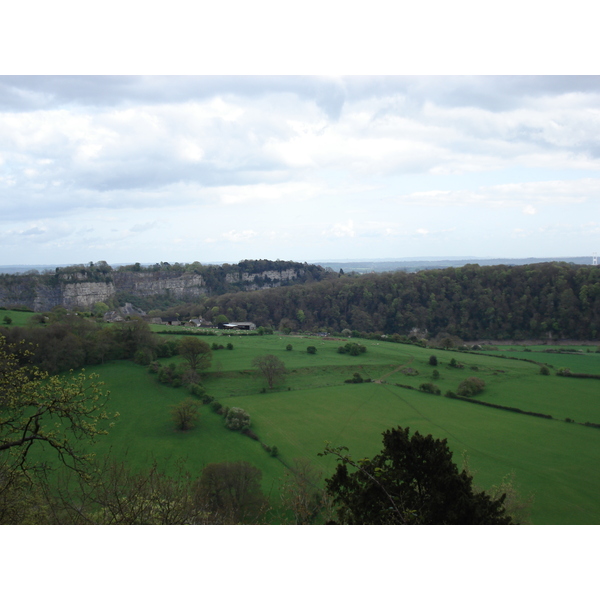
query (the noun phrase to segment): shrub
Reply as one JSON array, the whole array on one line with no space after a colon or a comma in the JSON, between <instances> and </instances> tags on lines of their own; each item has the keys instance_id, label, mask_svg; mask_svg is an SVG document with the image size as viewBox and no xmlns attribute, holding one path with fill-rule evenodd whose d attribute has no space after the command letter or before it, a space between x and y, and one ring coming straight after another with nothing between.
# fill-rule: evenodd
<instances>
[{"instance_id":1,"label":"shrub","mask_svg":"<svg viewBox=\"0 0 600 600\"><path fill-rule=\"evenodd\" d=\"M187 388L188 391L191 395L201 399L202 401L206 396L206 392L203 386L198 384L192 383Z\"/></svg>"},{"instance_id":2,"label":"shrub","mask_svg":"<svg viewBox=\"0 0 600 600\"><path fill-rule=\"evenodd\" d=\"M293 347L292 344L287 344L286 349L286 351L292 351Z\"/></svg>"},{"instance_id":3,"label":"shrub","mask_svg":"<svg viewBox=\"0 0 600 600\"><path fill-rule=\"evenodd\" d=\"M427 383L423 383L419 386L419 390L420 390L424 392L433 394L440 395L441 392L439 387L431 383L425 382Z\"/></svg>"},{"instance_id":4,"label":"shrub","mask_svg":"<svg viewBox=\"0 0 600 600\"><path fill-rule=\"evenodd\" d=\"M429 365L433 366L437 366L438 362L437 358L435 355L431 355L429 359Z\"/></svg>"},{"instance_id":5,"label":"shrub","mask_svg":"<svg viewBox=\"0 0 600 600\"><path fill-rule=\"evenodd\" d=\"M345 383L363 383L363 379L361 375L357 372L355 373L354 373L352 378L350 379L345 380Z\"/></svg>"},{"instance_id":6,"label":"shrub","mask_svg":"<svg viewBox=\"0 0 600 600\"><path fill-rule=\"evenodd\" d=\"M156 361L150 363L148 370L149 373L156 374L159 372L160 368L160 364Z\"/></svg>"},{"instance_id":7,"label":"shrub","mask_svg":"<svg viewBox=\"0 0 600 600\"><path fill-rule=\"evenodd\" d=\"M439 371L434 369L432 373L432 376L434 380L436 380L440 378L440 374Z\"/></svg>"},{"instance_id":8,"label":"shrub","mask_svg":"<svg viewBox=\"0 0 600 600\"><path fill-rule=\"evenodd\" d=\"M546 376L550 374L550 371L547 366L542 366L539 373Z\"/></svg>"},{"instance_id":9,"label":"shrub","mask_svg":"<svg viewBox=\"0 0 600 600\"><path fill-rule=\"evenodd\" d=\"M479 393L483 390L485 386L485 382L479 378L475 377L469 377L461 382L458 387L457 392L458 395L470 397Z\"/></svg>"},{"instance_id":10,"label":"shrub","mask_svg":"<svg viewBox=\"0 0 600 600\"><path fill-rule=\"evenodd\" d=\"M218 413L222 408L222 404L219 402L215 400L213 400L210 404L211 409L213 412Z\"/></svg>"},{"instance_id":11,"label":"shrub","mask_svg":"<svg viewBox=\"0 0 600 600\"><path fill-rule=\"evenodd\" d=\"M247 427L246 427L242 429L242 433L247 436L256 441L259 441L259 437L252 430Z\"/></svg>"},{"instance_id":12,"label":"shrub","mask_svg":"<svg viewBox=\"0 0 600 600\"><path fill-rule=\"evenodd\" d=\"M315 346L308 346L307 348L307 352L310 354L316 354L317 350Z\"/></svg>"},{"instance_id":13,"label":"shrub","mask_svg":"<svg viewBox=\"0 0 600 600\"><path fill-rule=\"evenodd\" d=\"M232 407L228 412L226 417L225 422L226 427L232 430L241 430L245 429L249 427L251 423L250 416L246 411L240 408L236 407Z\"/></svg>"},{"instance_id":14,"label":"shrub","mask_svg":"<svg viewBox=\"0 0 600 600\"><path fill-rule=\"evenodd\" d=\"M338 353L343 353L341 354L347 353L353 356L357 356L361 353L366 352L366 347L361 344L349 342L342 346L338 347Z\"/></svg>"},{"instance_id":15,"label":"shrub","mask_svg":"<svg viewBox=\"0 0 600 600\"><path fill-rule=\"evenodd\" d=\"M571 375L571 371L570 369L565 367L562 367L558 369L556 374L559 376L562 376L567 377Z\"/></svg>"},{"instance_id":16,"label":"shrub","mask_svg":"<svg viewBox=\"0 0 600 600\"><path fill-rule=\"evenodd\" d=\"M153 355L152 351L148 348L142 348L136 352L133 359L136 364L147 366L151 363L153 359Z\"/></svg>"},{"instance_id":17,"label":"shrub","mask_svg":"<svg viewBox=\"0 0 600 600\"><path fill-rule=\"evenodd\" d=\"M234 348L232 343L230 341L228 344L227 342L226 348L229 350L233 350L233 348Z\"/></svg>"}]
</instances>

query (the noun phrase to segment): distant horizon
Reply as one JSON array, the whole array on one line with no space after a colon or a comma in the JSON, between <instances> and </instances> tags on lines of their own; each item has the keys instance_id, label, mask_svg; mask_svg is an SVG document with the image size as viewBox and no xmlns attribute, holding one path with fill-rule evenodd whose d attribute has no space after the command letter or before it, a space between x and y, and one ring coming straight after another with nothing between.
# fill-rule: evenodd
<instances>
[{"instance_id":1,"label":"distant horizon","mask_svg":"<svg viewBox=\"0 0 600 600\"><path fill-rule=\"evenodd\" d=\"M139 261L123 262L114 262L104 261L112 267L128 266L138 263L142 266L152 266L161 262L172 264L192 264L196 262L205 265L237 264L245 260L289 260L293 262L312 264L367 263L383 263L390 262L395 263L418 262L443 262L475 260L486 261L498 261L502 260L515 261L525 261L530 260L539 262L560 260L564 261L573 260L589 260L591 266L594 254L578 256L545 256L533 257L481 256L432 256L370 258L356 258L308 260L280 259L248 258L233 262L229 261L192 261L188 262L174 261L143 262ZM4 269L16 269L21 268L29 270L60 268L82 265L87 267L91 261L86 262L54 263L41 264L37 263L21 263L0 265L0 273ZM102 261L93 261L95 264Z\"/></svg>"}]
</instances>

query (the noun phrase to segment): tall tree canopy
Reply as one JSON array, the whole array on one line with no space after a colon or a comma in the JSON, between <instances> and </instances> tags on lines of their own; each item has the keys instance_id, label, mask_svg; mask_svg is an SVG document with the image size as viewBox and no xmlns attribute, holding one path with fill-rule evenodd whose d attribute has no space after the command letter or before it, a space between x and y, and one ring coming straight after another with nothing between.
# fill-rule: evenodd
<instances>
[{"instance_id":1,"label":"tall tree canopy","mask_svg":"<svg viewBox=\"0 0 600 600\"><path fill-rule=\"evenodd\" d=\"M510 524L511 520L505 513L503 496L494 501L484 492L474 492L472 485L472 477L464 471L460 472L452 460L452 454L445 440L434 439L431 435L424 436L417 432L410 436L409 429L400 427L383 433L383 450L373 458L353 461L347 453L348 449L327 447L324 454L335 454L340 462L333 476L326 480L328 493L334 498L339 524ZM356 467L351 473L348 465Z\"/></svg>"}]
</instances>

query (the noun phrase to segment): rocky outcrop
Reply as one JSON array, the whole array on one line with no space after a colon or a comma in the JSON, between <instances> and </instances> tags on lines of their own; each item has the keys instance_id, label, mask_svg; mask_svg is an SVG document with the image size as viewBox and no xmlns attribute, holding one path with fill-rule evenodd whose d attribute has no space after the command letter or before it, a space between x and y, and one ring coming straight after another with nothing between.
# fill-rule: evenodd
<instances>
[{"instance_id":1,"label":"rocky outcrop","mask_svg":"<svg viewBox=\"0 0 600 600\"><path fill-rule=\"evenodd\" d=\"M259 290L303 280L305 272L311 271L309 276L313 277L323 270L319 267L290 263L297 268L265 269L246 272L241 265L228 265L226 269L216 266L204 266L204 275L191 271L161 269L113 270L108 267L100 272L92 267L69 267L64 272L60 270L39 275L5 275L0 278L0 306L26 306L36 311L47 311L58 305L70 308L91 309L98 302L109 302L114 298L146 298L170 296L173 300L190 301L205 295L214 295L227 292ZM270 262L274 266L278 263Z\"/></svg>"},{"instance_id":2,"label":"rocky outcrop","mask_svg":"<svg viewBox=\"0 0 600 600\"><path fill-rule=\"evenodd\" d=\"M280 271L269 270L258 273L248 273L244 272L238 273L228 273L226 276L226 281L233 284L241 282L247 284L243 288L250 290L264 289L270 287L276 287L283 282L287 282L295 280L305 274L303 270L288 269Z\"/></svg>"},{"instance_id":3,"label":"rocky outcrop","mask_svg":"<svg viewBox=\"0 0 600 600\"><path fill-rule=\"evenodd\" d=\"M79 283L72 283L61 285L62 298L59 304L67 308L79 307L84 308L92 308L96 302L105 302L115 294L115 286L113 283L99 282L81 282ZM49 310L47 308L42 310Z\"/></svg>"},{"instance_id":4,"label":"rocky outcrop","mask_svg":"<svg viewBox=\"0 0 600 600\"><path fill-rule=\"evenodd\" d=\"M209 292L203 277L193 273L174 276L168 272L152 271L143 271L141 272L116 272L113 277L116 289L120 292L126 292L132 295L142 297L161 295L167 293L178 299L185 299L191 296L196 297Z\"/></svg>"}]
</instances>

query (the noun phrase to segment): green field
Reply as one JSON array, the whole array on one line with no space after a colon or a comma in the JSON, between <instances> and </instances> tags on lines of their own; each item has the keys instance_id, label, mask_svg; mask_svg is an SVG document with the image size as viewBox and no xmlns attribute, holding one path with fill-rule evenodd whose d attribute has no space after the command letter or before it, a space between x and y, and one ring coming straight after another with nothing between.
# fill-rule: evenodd
<instances>
[{"instance_id":1,"label":"green field","mask_svg":"<svg viewBox=\"0 0 600 600\"><path fill-rule=\"evenodd\" d=\"M30 325L30 320L35 313L28 311L20 311L5 309L0 309L0 326L8 327L15 326L24 327ZM5 323L5 318L11 319L11 323Z\"/></svg>"},{"instance_id":2,"label":"green field","mask_svg":"<svg viewBox=\"0 0 600 600\"><path fill-rule=\"evenodd\" d=\"M246 460L263 470L263 489L277 509L280 485L287 467L297 458L308 458L327 475L334 471L333 457L318 457L326 442L349 447L354 457L372 456L379 451L382 431L399 425L447 440L460 466L462 452L467 451L476 483L487 488L512 471L522 492L535 494L531 520L537 524L600 524L600 482L595 472L600 461L600 429L563 421L567 417L579 422L600 423L600 380L585 380L539 375L539 364L486 355L426 349L416 346L361 340L368 352L355 356L337 353L337 347L346 341L310 337L269 335L203 337L208 342L233 343L234 350L217 350L202 384L221 404L244 408L252 416L252 429L265 444L279 447L280 458L272 458L257 441L223 427L222 418L203 405L199 425L185 434L174 430L168 409L186 397L186 389L164 386L143 367L124 360L94 368L111 392L111 408L122 413L118 423L95 449L100 455L108 451L137 468L147 466L154 459L167 468L183 457L191 473L199 473L204 465L212 462ZM511 412L444 397L445 390L455 391L459 381L474 375L484 379L487 388L476 399L495 404L553 415L552 420ZM600 366L600 354L551 355L540 352L505 352L498 353L567 367L562 358L573 360L573 371L595 373ZM285 361L288 373L284 384L263 393L266 383L254 373L250 363L255 356L270 353ZM400 388L395 383L416 387L425 382L433 382L441 388L441 396ZM379 382L353 385L342 383L355 372ZM436 368L427 363L430 355L435 354L440 362ZM452 357L464 365L461 370L448 366ZM314 356L305 351L309 344L318 347ZM407 375L401 371L409 367L418 375ZM434 367L440 372L440 379L432 380ZM177 356L162 363L179 362ZM284 349L291 342L293 351Z\"/></svg>"}]
</instances>

